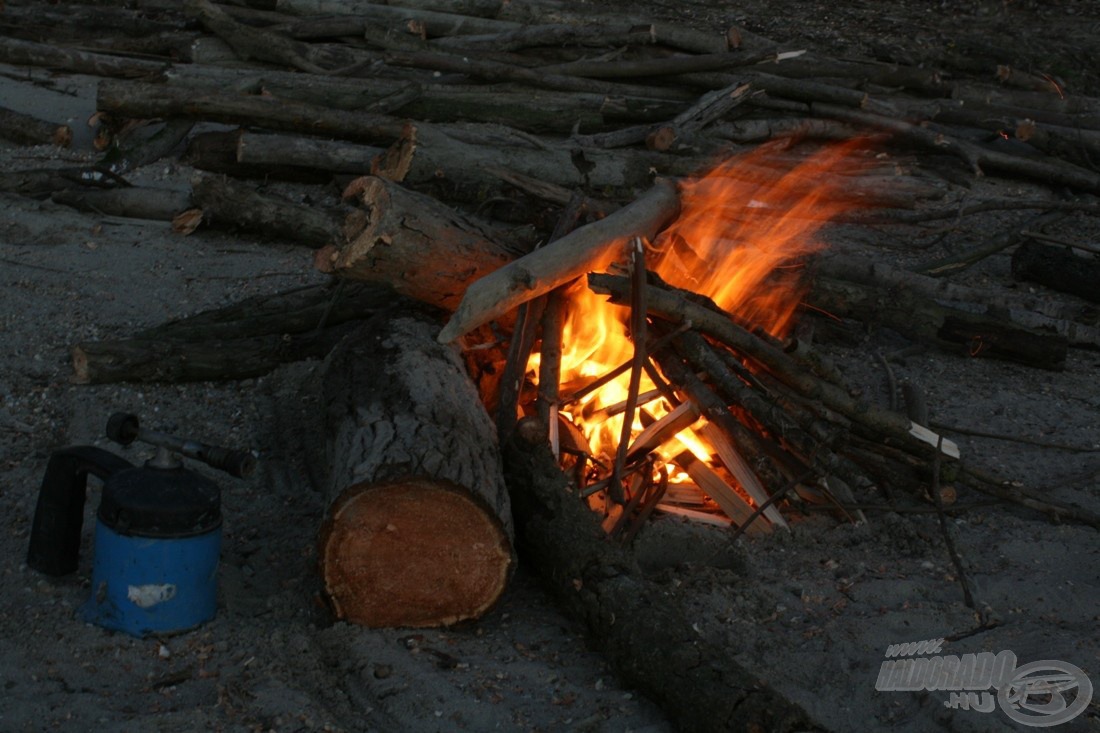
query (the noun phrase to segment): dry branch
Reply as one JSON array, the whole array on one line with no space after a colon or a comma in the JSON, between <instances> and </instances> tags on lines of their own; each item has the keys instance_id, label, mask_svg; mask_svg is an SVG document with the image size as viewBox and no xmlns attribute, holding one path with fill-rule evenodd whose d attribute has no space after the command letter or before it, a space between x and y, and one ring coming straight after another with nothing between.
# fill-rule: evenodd
<instances>
[{"instance_id":1,"label":"dry branch","mask_svg":"<svg viewBox=\"0 0 1100 733\"><path fill-rule=\"evenodd\" d=\"M938 436L898 414L879 409L854 397L842 388L814 376L778 348L742 328L729 317L659 288L650 290L649 313L675 324L687 322L765 368L773 376L803 396L820 402L861 426L874 435L891 438L901 444L922 449L921 445L935 444ZM628 302L629 289L621 276L589 275L589 286L594 292L612 295L611 302L622 304ZM945 440L943 449L957 457L957 447Z\"/></svg>"}]
</instances>

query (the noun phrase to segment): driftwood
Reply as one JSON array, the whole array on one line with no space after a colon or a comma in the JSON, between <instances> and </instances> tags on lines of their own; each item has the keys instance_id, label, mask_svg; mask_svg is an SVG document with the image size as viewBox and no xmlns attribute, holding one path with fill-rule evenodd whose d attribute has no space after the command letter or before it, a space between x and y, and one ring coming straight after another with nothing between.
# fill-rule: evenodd
<instances>
[{"instance_id":1,"label":"driftwood","mask_svg":"<svg viewBox=\"0 0 1100 733\"><path fill-rule=\"evenodd\" d=\"M434 318L404 304L371 320L338 347L326 361L318 385L327 453L309 458L322 463L328 476L325 488L331 503L319 537L319 561L325 594L338 618L372 627L422 627L445 626L482 616L499 599L513 570L512 527L509 502L492 425L455 351L433 340L438 326Z\"/></svg>"}]
</instances>

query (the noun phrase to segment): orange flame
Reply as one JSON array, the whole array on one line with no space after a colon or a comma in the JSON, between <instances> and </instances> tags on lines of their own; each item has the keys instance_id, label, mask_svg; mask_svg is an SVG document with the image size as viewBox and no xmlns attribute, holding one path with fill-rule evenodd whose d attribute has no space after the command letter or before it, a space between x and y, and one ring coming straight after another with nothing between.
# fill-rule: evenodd
<instances>
[{"instance_id":1,"label":"orange flame","mask_svg":"<svg viewBox=\"0 0 1100 733\"><path fill-rule=\"evenodd\" d=\"M671 284L707 296L736 317L780 337L787 332L805 287L799 279L798 261L821 248L816 236L822 226L859 203L844 191L842 173L858 172L859 166L849 167L861 140L825 148L784 167L785 144L768 144L720 163L704 175L682 183L680 217L658 237L647 257L647 266ZM608 304L582 285L570 294L563 334L562 385L587 383L629 360L634 350L624 322L624 310ZM581 426L596 454L611 455L621 432L621 414L605 420L607 407L626 399L629 374L625 375L563 410ZM681 451L686 445L699 459L709 458L710 446L689 428L663 453ZM668 411L668 404L655 403L645 408L656 420ZM655 387L643 376L642 392ZM601 420L587 420L598 412ZM537 367L537 354L530 365Z\"/></svg>"},{"instance_id":2,"label":"orange flame","mask_svg":"<svg viewBox=\"0 0 1100 733\"><path fill-rule=\"evenodd\" d=\"M764 145L748 154L730 158L699 178L681 184L681 215L657 240L657 249L666 254L654 269L669 283L709 296L723 309L779 337L787 332L804 288L793 277L777 278L786 282L773 283L784 267L821 248L815 236L823 225L856 204L839 183L844 177L830 173L844 165L861 142L856 141L823 149L786 170L776 166L780 144Z\"/></svg>"}]
</instances>

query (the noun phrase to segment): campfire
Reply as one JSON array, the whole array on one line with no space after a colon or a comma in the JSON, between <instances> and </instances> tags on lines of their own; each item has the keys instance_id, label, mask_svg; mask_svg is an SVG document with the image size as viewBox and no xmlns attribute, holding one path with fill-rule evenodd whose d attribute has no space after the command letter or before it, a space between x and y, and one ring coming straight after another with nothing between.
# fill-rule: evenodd
<instances>
[{"instance_id":1,"label":"campfire","mask_svg":"<svg viewBox=\"0 0 1100 733\"><path fill-rule=\"evenodd\" d=\"M543 345L527 361L528 394L536 395L524 409L540 414L554 455L560 456L592 508L603 513L607 531L632 535L653 509L718 524L731 524L761 533L787 524L760 478L745 459L746 454L768 463L760 448L767 440L790 452L788 461L763 469L764 475L789 481L809 471L806 461L763 416L755 415L739 400L730 407L735 431L703 415L703 407L660 370L660 351L694 344L686 330L647 320L643 306L648 279L699 296L762 339L778 344L788 335L805 288L808 257L821 247L817 232L832 217L860 205L831 179L820 182L821 176L846 163L865 166L865 143L859 140L825 148L785 170L782 145L764 145L748 154L732 157L680 186L680 215L651 242L636 238L627 244L635 292L628 315L581 283L562 292L561 323L543 322L543 329L560 327L561 337L543 335ZM727 377L766 400L768 393L748 358L730 349L723 354L730 363Z\"/></svg>"}]
</instances>

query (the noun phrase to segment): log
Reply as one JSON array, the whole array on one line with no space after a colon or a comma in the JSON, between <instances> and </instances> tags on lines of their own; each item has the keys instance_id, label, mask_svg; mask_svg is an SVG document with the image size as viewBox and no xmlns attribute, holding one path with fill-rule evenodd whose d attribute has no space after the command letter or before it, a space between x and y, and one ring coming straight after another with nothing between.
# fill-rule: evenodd
<instances>
[{"instance_id":1,"label":"log","mask_svg":"<svg viewBox=\"0 0 1100 733\"><path fill-rule=\"evenodd\" d=\"M88 74L107 77L121 77L125 78L149 76L159 73L167 67L167 63L119 57L110 55L68 49L46 44L4 37L0 37L0 62L15 65L44 67L55 70Z\"/></svg>"},{"instance_id":2,"label":"log","mask_svg":"<svg viewBox=\"0 0 1100 733\"><path fill-rule=\"evenodd\" d=\"M330 503L319 537L319 565L326 597L337 618L370 627L440 627L480 617L499 600L514 566L510 506L493 426L455 351L433 340L439 325L434 316L405 304L377 316L339 345L326 361L319 384L326 455L317 457L327 470L326 490Z\"/></svg>"},{"instance_id":3,"label":"log","mask_svg":"<svg viewBox=\"0 0 1100 733\"><path fill-rule=\"evenodd\" d=\"M415 186L442 180L477 189L499 185L499 178L490 168L505 168L545 182L567 187L630 189L649 185L655 174L671 176L686 175L699 169L706 159L701 157L685 157L643 150L608 150L548 142L539 146L515 140L514 135L502 136L498 144L476 144L461 140L433 124L420 122L407 125L403 136L377 170L378 175Z\"/></svg>"},{"instance_id":4,"label":"log","mask_svg":"<svg viewBox=\"0 0 1100 733\"><path fill-rule=\"evenodd\" d=\"M1095 257L1078 257L1069 248L1027 240L1013 254L1011 266L1013 276L1017 279L1035 282L1059 291L1069 293L1093 302L1100 302L1100 261Z\"/></svg>"},{"instance_id":5,"label":"log","mask_svg":"<svg viewBox=\"0 0 1100 733\"><path fill-rule=\"evenodd\" d=\"M1027 328L1051 332L1065 337L1070 345L1100 347L1100 329L1086 324L1088 306L1072 307L1040 296L1006 290L987 290L958 285L945 278L935 278L868 260L840 255L832 255L818 262L816 273L820 276L890 291L903 291L948 305L957 304L998 312L1013 323Z\"/></svg>"},{"instance_id":6,"label":"log","mask_svg":"<svg viewBox=\"0 0 1100 733\"><path fill-rule=\"evenodd\" d=\"M122 187L110 189L87 189L69 188L53 193L51 197L53 201L79 210L107 216L115 216L162 221L171 221L175 216L188 208L191 199L188 191L150 187Z\"/></svg>"},{"instance_id":7,"label":"log","mask_svg":"<svg viewBox=\"0 0 1100 733\"><path fill-rule=\"evenodd\" d=\"M18 144L29 145L51 144L60 147L69 147L72 140L72 129L67 125L61 125L9 109L0 106L0 137Z\"/></svg>"},{"instance_id":8,"label":"log","mask_svg":"<svg viewBox=\"0 0 1100 733\"><path fill-rule=\"evenodd\" d=\"M458 308L439 336L441 343L453 341L477 327L502 316L516 306L540 296L592 270L603 268L621 255L623 242L637 235L651 241L658 231L679 213L679 196L676 186L670 181L660 180L644 195L603 219L575 230L568 235L519 259L475 282L466 291Z\"/></svg>"},{"instance_id":9,"label":"log","mask_svg":"<svg viewBox=\"0 0 1100 733\"><path fill-rule=\"evenodd\" d=\"M97 109L101 112L119 117L138 119L181 117L233 124L252 125L274 130L291 131L388 144L400 136L403 126L401 121L384 115L358 113L272 97L211 91L196 95L195 90L150 83L105 81L98 86Z\"/></svg>"},{"instance_id":10,"label":"log","mask_svg":"<svg viewBox=\"0 0 1100 733\"><path fill-rule=\"evenodd\" d=\"M306 168L327 171L331 173L344 173L362 175L371 170L373 160L385 152L383 148L361 145L341 141L310 138L297 135L265 134L242 131L237 135L236 160L246 165Z\"/></svg>"},{"instance_id":11,"label":"log","mask_svg":"<svg viewBox=\"0 0 1100 733\"><path fill-rule=\"evenodd\" d=\"M1008 320L970 312L942 305L913 290L886 288L818 277L807 302L814 308L834 315L850 317L870 324L886 326L908 337L923 343L933 344L948 351L976 357L986 357L1013 361L1035 367L1056 371L1064 370L1069 342L1065 337L1024 328Z\"/></svg>"},{"instance_id":12,"label":"log","mask_svg":"<svg viewBox=\"0 0 1100 733\"><path fill-rule=\"evenodd\" d=\"M389 284L399 293L447 310L455 310L468 283L500 267L520 254L521 250L507 245L502 234L472 220L430 197L410 191L382 178L368 176L354 180L345 191L345 197L355 199L362 207L348 216L344 229L346 239L318 250L314 262L319 270L352 280Z\"/></svg>"},{"instance_id":13,"label":"log","mask_svg":"<svg viewBox=\"0 0 1100 733\"><path fill-rule=\"evenodd\" d=\"M259 90L277 97L337 109L401 115L410 118L444 123L457 121L497 123L534 133L570 133L576 125L584 132L606 129L623 121L642 122L670 119L684 108L683 102L648 96L632 96L553 91L510 84L463 85L424 83L420 81L374 77L367 86L360 80L277 71L226 73L226 69L190 66L174 67L164 75L166 84L196 90L216 90L230 88L255 92Z\"/></svg>"},{"instance_id":14,"label":"log","mask_svg":"<svg viewBox=\"0 0 1100 733\"><path fill-rule=\"evenodd\" d=\"M392 302L394 296L391 289L346 282L335 287L328 283L245 299L234 304L163 323L122 339L79 342L71 348L75 382L85 384L128 382L178 382L241 379L264 375L285 362L322 358L359 322L374 315Z\"/></svg>"},{"instance_id":15,"label":"log","mask_svg":"<svg viewBox=\"0 0 1100 733\"><path fill-rule=\"evenodd\" d=\"M273 238L290 240L312 248L319 248L343 240L339 217L311 207L295 204L281 198L260 194L249 186L225 178L198 174L192 179L192 204L202 210L203 219L206 223L226 228L244 228Z\"/></svg>"},{"instance_id":16,"label":"log","mask_svg":"<svg viewBox=\"0 0 1100 733\"><path fill-rule=\"evenodd\" d=\"M629 549L608 541L595 515L567 489L567 481L546 446L523 446L518 439L505 449L505 463L522 553L573 617L586 625L591 637L623 679L661 706L677 729L705 733L712 731L789 731L822 729L799 705L770 687L760 674L736 661L736 650L714 646L693 629L690 613L665 586L646 580Z\"/></svg>"}]
</instances>

